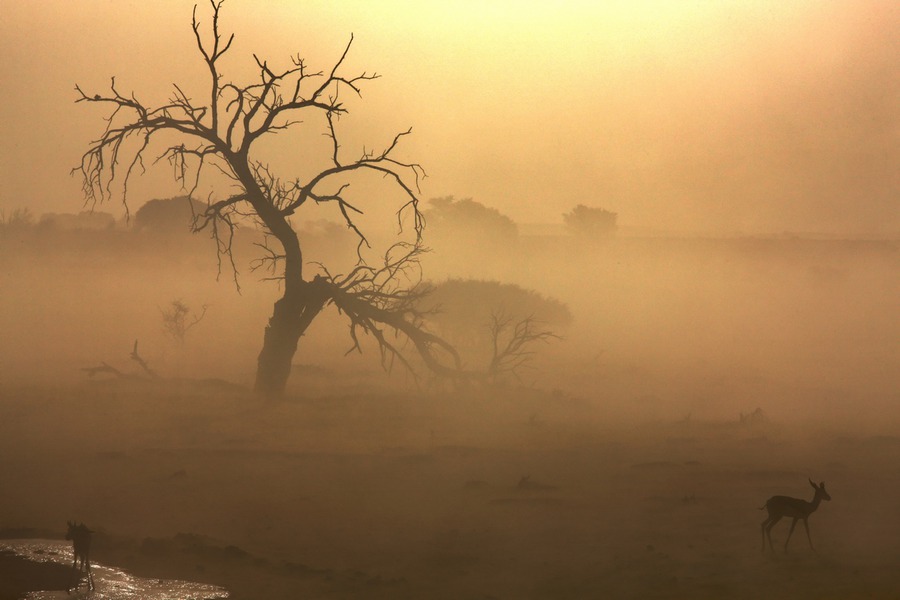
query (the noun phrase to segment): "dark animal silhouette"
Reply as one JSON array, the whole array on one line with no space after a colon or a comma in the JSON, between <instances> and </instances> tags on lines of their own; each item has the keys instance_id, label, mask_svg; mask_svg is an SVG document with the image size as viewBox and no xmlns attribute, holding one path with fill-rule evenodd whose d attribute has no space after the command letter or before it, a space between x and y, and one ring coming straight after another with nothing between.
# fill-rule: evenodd
<instances>
[{"instance_id":1,"label":"dark animal silhouette","mask_svg":"<svg viewBox=\"0 0 900 600\"><path fill-rule=\"evenodd\" d=\"M82 580L86 581L90 590L94 590L94 584L92 576L89 556L90 552L91 538L93 531L82 523L67 522L68 528L65 539L73 541L73 556L72 573L67 592L78 588Z\"/></svg>"},{"instance_id":2,"label":"dark animal silhouette","mask_svg":"<svg viewBox=\"0 0 900 600\"><path fill-rule=\"evenodd\" d=\"M793 519L784 547L785 552L797 521L802 520L805 528L810 547L815 552L808 528L808 518L818 507L822 500L830 501L831 497L826 490L824 481L817 485L810 478L809 482L816 492L811 502L786 496L772 496L760 510L766 509L768 513L767 519L761 524L762 540L762 551L765 552L766 544L766 538L768 538L769 546L774 554L771 534L771 530L776 523L785 516Z\"/></svg>"}]
</instances>

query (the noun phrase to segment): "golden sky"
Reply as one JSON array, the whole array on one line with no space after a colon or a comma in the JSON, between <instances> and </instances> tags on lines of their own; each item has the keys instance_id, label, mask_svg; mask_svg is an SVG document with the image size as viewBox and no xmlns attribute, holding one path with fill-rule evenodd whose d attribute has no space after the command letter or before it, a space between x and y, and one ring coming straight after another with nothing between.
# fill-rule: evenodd
<instances>
[{"instance_id":1,"label":"golden sky","mask_svg":"<svg viewBox=\"0 0 900 600\"><path fill-rule=\"evenodd\" d=\"M353 32L355 36L347 71L376 71L384 77L369 84L346 121L349 142L377 146L411 125L415 133L403 150L429 172L421 193L426 198L443 195L470 196L522 222L556 223L576 203L600 206L619 212L622 227L678 232L729 233L796 232L885 235L900 233L900 84L900 3L893 0L775 1L652 1L560 2L503 0L328 2L226 0L220 26L237 34L224 73L239 79L252 75L250 52L287 66L290 54L302 53L315 67L328 68ZM35 212L80 210L79 182L68 175L89 140L102 129L102 110L73 104L75 82L87 90L104 91L110 76L147 102L164 100L175 82L201 96L207 83L189 25L193 2L178 0L146 2L0 0L0 35L3 131L1 210L27 206ZM162 173L151 173L135 191L135 203L179 191ZM271 150L290 160L296 142Z\"/></svg>"}]
</instances>

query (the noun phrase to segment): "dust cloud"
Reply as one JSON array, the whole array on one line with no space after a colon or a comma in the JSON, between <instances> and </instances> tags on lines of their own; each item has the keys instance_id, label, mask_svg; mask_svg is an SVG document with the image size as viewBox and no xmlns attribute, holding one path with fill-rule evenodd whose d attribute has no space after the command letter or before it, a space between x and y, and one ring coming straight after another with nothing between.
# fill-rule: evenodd
<instances>
[{"instance_id":1,"label":"dust cloud","mask_svg":"<svg viewBox=\"0 0 900 600\"><path fill-rule=\"evenodd\" d=\"M279 288L249 270L253 236L236 245L239 294L227 264L217 281L215 251L210 239L113 226L88 232L36 226L23 232L3 231L1 253L0 436L0 532L6 537L53 537L70 518L96 529L95 560L143 575L224 585L233 597L452 598L717 597L882 597L896 589L900 438L896 301L900 294L898 242L788 236L716 238L618 236L592 241L561 233L521 233L502 245L445 242L423 258L423 270L435 284L452 278L506 281L566 304L572 323L553 326L560 339L538 346L530 369L493 385L454 386L380 369L376 347L364 341L362 354L343 355L351 343L341 315L326 313L301 341L285 401L269 404L249 393L262 334ZM784 555L789 518L774 528L776 555L760 552L764 502L776 494L812 500L808 479L826 482L831 496L808 519L814 551L796 530ZM307 257L341 269L353 264L354 252L332 225L306 225ZM163 315L177 299L201 318L178 342L165 332ZM138 339L138 354L160 378L153 380L130 355Z\"/></svg>"},{"instance_id":2,"label":"dust cloud","mask_svg":"<svg viewBox=\"0 0 900 600\"><path fill-rule=\"evenodd\" d=\"M4 0L0 31L5 146L0 163L0 534L0 550L0 600L39 590L58 597L65 571L40 574L3 548L41 548L23 553L59 563L64 523L75 520L93 529L93 560L150 582L174 579L227 589L230 598L539 599L626 598L885 598L900 590L900 318L900 222L897 160L900 8L894 0L762 2L378 2L226 2L220 26L235 42L221 66L224 115L247 108L229 95L267 69L289 68L296 55L327 74L355 34L340 77L366 73L364 94L341 93L340 145L320 118L296 124L297 135L263 136L254 156L286 181L301 181L348 156L384 151L405 130L394 165L420 160L428 176L413 168L423 198L457 193L483 220L440 231L440 219L428 214L421 276L448 304L423 317L427 328L456 343L465 369L491 375L454 383L432 376L411 356L415 377L397 362L386 371L378 345L361 331L358 353L345 316L328 306L301 338L284 399L270 402L251 392L264 331L281 289L259 259L264 240L250 222L240 221L232 257L217 255L215 241L137 218L140 201L185 194L166 161L137 161L127 187L133 214L71 214L84 192L68 171L102 131L111 76L125 98L160 107L177 95L198 103L209 97L209 74L190 28L191 2L33 2ZM308 278L324 263L333 275L354 269L358 242L331 201L314 215L311 201L294 213ZM362 249L371 265L397 237L397 190L386 190L380 173L354 179L347 197L374 250ZM576 235L559 221L572 207L597 208L619 217L602 235ZM214 168L197 183L195 198L222 201L235 181ZM496 366L501 334L518 324L535 337ZM96 211L121 211L125 146L119 176ZM785 547L793 519L777 521L767 550L760 526L792 513L806 518ZM210 41L209 3L201 3L200 37ZM214 120L199 108L189 119Z\"/></svg>"}]
</instances>

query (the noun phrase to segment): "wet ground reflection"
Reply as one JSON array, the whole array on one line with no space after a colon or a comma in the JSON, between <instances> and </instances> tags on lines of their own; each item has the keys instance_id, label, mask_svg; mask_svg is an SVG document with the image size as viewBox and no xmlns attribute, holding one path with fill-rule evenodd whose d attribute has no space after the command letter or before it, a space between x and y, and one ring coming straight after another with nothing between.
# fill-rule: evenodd
<instances>
[{"instance_id":1,"label":"wet ground reflection","mask_svg":"<svg viewBox=\"0 0 900 600\"><path fill-rule=\"evenodd\" d=\"M66 598L88 597L99 600L123 600L130 599L153 600L211 600L228 598L228 592L223 588L213 585L175 580L147 579L136 577L116 568L92 562L92 568L95 590L88 592L84 582L77 591L68 596L65 591L38 591L29 593L24 597L30 600L44 600ZM69 567L72 563L73 557L71 543L63 540L0 540L0 551L10 551L21 557L40 563L55 563Z\"/></svg>"}]
</instances>

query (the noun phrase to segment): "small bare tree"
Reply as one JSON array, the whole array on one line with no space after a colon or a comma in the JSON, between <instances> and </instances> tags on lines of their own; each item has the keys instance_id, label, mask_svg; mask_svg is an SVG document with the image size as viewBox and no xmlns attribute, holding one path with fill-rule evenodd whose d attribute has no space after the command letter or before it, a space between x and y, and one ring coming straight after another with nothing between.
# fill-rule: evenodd
<instances>
[{"instance_id":1,"label":"small bare tree","mask_svg":"<svg viewBox=\"0 0 900 600\"><path fill-rule=\"evenodd\" d=\"M208 305L203 305L199 314L193 312L189 306L179 299L172 301L167 309L160 309L161 316L163 323L163 330L166 335L180 346L184 345L186 334L204 318L208 309Z\"/></svg>"},{"instance_id":2,"label":"small bare tree","mask_svg":"<svg viewBox=\"0 0 900 600\"><path fill-rule=\"evenodd\" d=\"M510 374L519 380L521 370L528 367L535 353L534 345L539 342L547 343L551 340L561 338L551 331L540 329L536 320L532 317L516 320L511 316L502 311L496 311L492 313L489 326L492 346L492 356L487 370L488 376L492 381L496 381L505 374Z\"/></svg>"},{"instance_id":3,"label":"small bare tree","mask_svg":"<svg viewBox=\"0 0 900 600\"><path fill-rule=\"evenodd\" d=\"M379 77L373 73L345 74L343 66L354 37L330 69L315 72L300 55L292 57L290 66L281 69L253 54L258 76L247 84L225 79L221 63L235 36L221 34L219 23L222 0L211 0L211 28L204 30L194 9L191 25L199 52L209 73L209 86L200 102L176 84L168 101L158 107L145 104L136 94L122 92L113 77L108 93L88 93L76 86L79 103L95 103L111 109L104 131L90 146L73 172L81 176L86 202L103 202L113 195L112 184L117 179L126 208L129 178L144 171L145 155L151 152L172 165L176 178L191 196L198 188L201 175L209 170L227 177L231 191L225 198L209 200L205 209L194 217L194 231L209 230L218 244L221 272L223 256L237 275L231 252L235 228L242 218L252 218L268 237L260 246L264 253L255 266L269 268L281 284L282 294L266 327L257 367L255 390L271 397L283 394L300 338L320 312L331 303L348 317L354 348L359 348L358 331L373 335L387 364L401 356L402 347L386 335L390 330L410 341L429 367L449 375L459 370L458 356L448 344L425 331L411 301L425 291L418 282L407 278L421 251L424 222L419 209L418 184L425 173L419 164L395 157L399 144L412 130L400 132L380 151L366 150L349 160L341 146L337 122L347 111L341 94L359 94L363 85ZM413 239L393 247L380 267L365 265L361 250L370 243L355 219L363 211L349 201L347 191L354 174L375 173L397 188L403 200L396 212L402 235L405 223ZM358 241L359 265L347 275L332 275L325 269L310 277L304 268L303 252L291 216L312 205L334 205ZM331 145L330 166L312 176L287 178L274 172L257 157L257 142L264 137L294 129L301 115L320 122ZM158 153L150 147L157 140L169 140Z\"/></svg>"}]
</instances>

